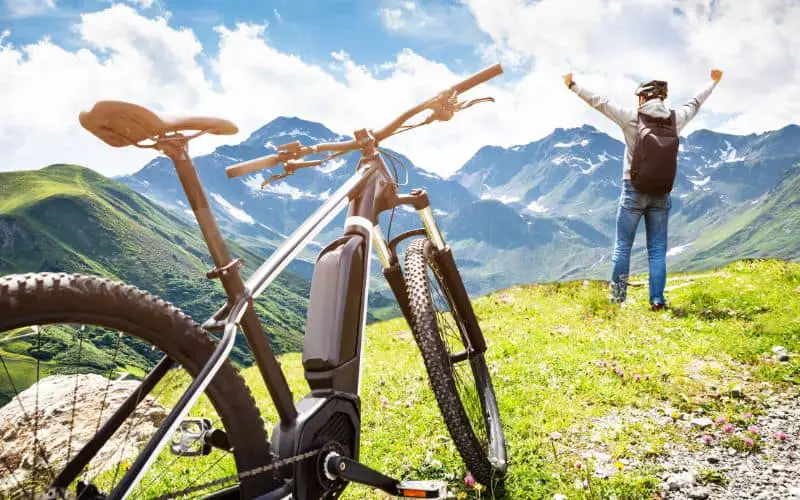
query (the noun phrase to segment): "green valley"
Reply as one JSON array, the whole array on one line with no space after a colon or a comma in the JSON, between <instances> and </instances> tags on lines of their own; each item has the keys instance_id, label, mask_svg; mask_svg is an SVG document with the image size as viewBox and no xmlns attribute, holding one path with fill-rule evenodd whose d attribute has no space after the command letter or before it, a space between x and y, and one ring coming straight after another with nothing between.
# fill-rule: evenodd
<instances>
[{"instance_id":1,"label":"green valley","mask_svg":"<svg viewBox=\"0 0 800 500\"><path fill-rule=\"evenodd\" d=\"M0 275L43 271L94 274L111 277L151 292L177 305L198 321L203 321L225 303L224 291L218 282L207 279L204 275L212 266L198 229L123 185L85 168L72 165L53 165L39 170L0 174ZM279 353L301 349L309 282L288 270L256 303L273 347ZM23 380L31 378L20 373L31 370L35 360L27 355L38 349L38 359L47 361L70 348L76 339L65 334L39 348L24 340L3 344L1 353ZM245 260L245 273L251 272L266 256L267 248L262 247L252 250L229 241L232 254ZM95 342L98 369L110 362L114 344L98 338ZM240 338L233 354L235 362L246 365L252 361L246 342ZM143 369L153 362L131 352L127 363Z\"/></svg>"}]
</instances>

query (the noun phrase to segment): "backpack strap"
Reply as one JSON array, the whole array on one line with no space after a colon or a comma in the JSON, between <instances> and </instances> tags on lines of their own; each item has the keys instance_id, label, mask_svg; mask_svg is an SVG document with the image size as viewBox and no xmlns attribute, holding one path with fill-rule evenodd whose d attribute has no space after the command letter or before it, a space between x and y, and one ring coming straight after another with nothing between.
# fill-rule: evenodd
<instances>
[{"instance_id":1,"label":"backpack strap","mask_svg":"<svg viewBox=\"0 0 800 500\"><path fill-rule=\"evenodd\" d=\"M676 120L675 114L675 110L673 109L670 114L670 118L672 126L673 132L677 138L677 135L678 137Z\"/></svg>"}]
</instances>

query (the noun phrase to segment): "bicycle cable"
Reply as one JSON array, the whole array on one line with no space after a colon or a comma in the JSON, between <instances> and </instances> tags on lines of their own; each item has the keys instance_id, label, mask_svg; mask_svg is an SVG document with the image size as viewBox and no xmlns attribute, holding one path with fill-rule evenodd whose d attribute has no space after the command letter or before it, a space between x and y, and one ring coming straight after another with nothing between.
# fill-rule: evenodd
<instances>
[{"instance_id":1,"label":"bicycle cable","mask_svg":"<svg viewBox=\"0 0 800 500\"><path fill-rule=\"evenodd\" d=\"M407 185L409 180L409 167L404 163L400 157L386 149L378 148L379 153L385 156L391 166L394 173L394 185L398 187ZM387 231L387 239L391 240L391 230L396 210L394 206L391 211ZM397 168L398 163L405 171L405 180L403 184L399 184L399 176Z\"/></svg>"}]
</instances>

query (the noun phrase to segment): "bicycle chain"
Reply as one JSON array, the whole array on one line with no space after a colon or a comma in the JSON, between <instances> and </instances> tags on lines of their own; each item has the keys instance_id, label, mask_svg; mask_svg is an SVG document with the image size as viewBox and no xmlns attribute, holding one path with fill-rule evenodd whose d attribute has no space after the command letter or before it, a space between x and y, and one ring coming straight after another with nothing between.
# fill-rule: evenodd
<instances>
[{"instance_id":1,"label":"bicycle chain","mask_svg":"<svg viewBox=\"0 0 800 500\"><path fill-rule=\"evenodd\" d=\"M229 482L233 480L240 479L239 480L267 472L281 467L299 462L317 455L323 448L319 448L308 452L272 462L272 463L236 474L215 480L201 485L195 486L176 492L149 499L152 500L165 500L174 498L205 489L209 487Z\"/></svg>"}]
</instances>

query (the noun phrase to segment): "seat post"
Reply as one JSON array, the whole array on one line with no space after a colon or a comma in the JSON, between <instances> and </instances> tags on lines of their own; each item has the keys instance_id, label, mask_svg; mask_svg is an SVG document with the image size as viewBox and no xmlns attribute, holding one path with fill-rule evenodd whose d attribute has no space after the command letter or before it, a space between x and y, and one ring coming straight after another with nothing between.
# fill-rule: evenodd
<instances>
[{"instance_id":1,"label":"seat post","mask_svg":"<svg viewBox=\"0 0 800 500\"><path fill-rule=\"evenodd\" d=\"M222 268L230 263L231 257L209 205L207 198L192 161L188 153L188 138L180 135L174 135L165 140L159 140L156 147L173 161L179 178L190 205L202 232L215 265L218 268Z\"/></svg>"},{"instance_id":2,"label":"seat post","mask_svg":"<svg viewBox=\"0 0 800 500\"><path fill-rule=\"evenodd\" d=\"M232 260L218 225L214 217L194 165L188 153L188 138L177 134L158 140L156 148L173 160L179 178L216 266L212 273L220 279L231 303L246 291L238 267ZM255 309L250 305L240 321L241 326L280 418L283 423L293 422L297 416L297 410L294 404L294 399L285 377L273 352Z\"/></svg>"}]
</instances>

